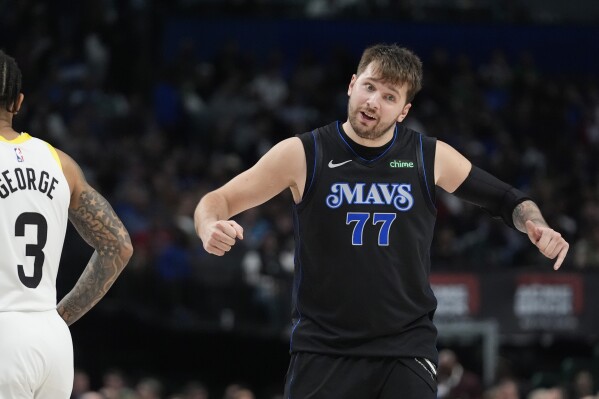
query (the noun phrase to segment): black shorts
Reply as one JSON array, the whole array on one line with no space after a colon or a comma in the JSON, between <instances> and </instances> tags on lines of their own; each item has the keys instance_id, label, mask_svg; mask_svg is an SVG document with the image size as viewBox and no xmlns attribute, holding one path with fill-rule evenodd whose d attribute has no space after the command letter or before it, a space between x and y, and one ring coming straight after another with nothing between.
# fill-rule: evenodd
<instances>
[{"instance_id":1,"label":"black shorts","mask_svg":"<svg viewBox=\"0 0 599 399\"><path fill-rule=\"evenodd\" d=\"M435 399L437 390L436 371L430 362L420 358L373 358L333 356L308 353L293 353L286 378L284 399Z\"/></svg>"}]
</instances>

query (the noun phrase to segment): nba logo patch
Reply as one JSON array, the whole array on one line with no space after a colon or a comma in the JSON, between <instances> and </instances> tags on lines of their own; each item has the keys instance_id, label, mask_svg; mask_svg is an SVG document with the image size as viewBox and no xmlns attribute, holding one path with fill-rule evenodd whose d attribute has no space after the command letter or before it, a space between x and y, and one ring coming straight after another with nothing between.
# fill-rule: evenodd
<instances>
[{"instance_id":1,"label":"nba logo patch","mask_svg":"<svg viewBox=\"0 0 599 399\"><path fill-rule=\"evenodd\" d=\"M20 148L18 147L14 148L14 149L16 156L16 158L18 162L24 162L24 157L22 152Z\"/></svg>"}]
</instances>

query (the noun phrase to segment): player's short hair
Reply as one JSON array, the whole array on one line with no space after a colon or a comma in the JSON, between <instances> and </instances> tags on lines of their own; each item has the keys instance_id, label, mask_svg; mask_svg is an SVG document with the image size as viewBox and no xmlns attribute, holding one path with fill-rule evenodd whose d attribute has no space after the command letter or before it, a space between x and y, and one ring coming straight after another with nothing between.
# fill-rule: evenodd
<instances>
[{"instance_id":1,"label":"player's short hair","mask_svg":"<svg viewBox=\"0 0 599 399\"><path fill-rule=\"evenodd\" d=\"M407 103L411 102L422 86L422 63L419 57L407 48L401 47L395 44L376 44L365 49L361 57L357 70L357 76L365 71L370 64L374 62L375 73L381 77L386 82L396 85L408 84L407 99Z\"/></svg>"},{"instance_id":2,"label":"player's short hair","mask_svg":"<svg viewBox=\"0 0 599 399\"><path fill-rule=\"evenodd\" d=\"M4 51L0 50L0 106L10 112L17 112L17 101L21 92L21 84L22 74L15 59L5 53Z\"/></svg>"}]
</instances>

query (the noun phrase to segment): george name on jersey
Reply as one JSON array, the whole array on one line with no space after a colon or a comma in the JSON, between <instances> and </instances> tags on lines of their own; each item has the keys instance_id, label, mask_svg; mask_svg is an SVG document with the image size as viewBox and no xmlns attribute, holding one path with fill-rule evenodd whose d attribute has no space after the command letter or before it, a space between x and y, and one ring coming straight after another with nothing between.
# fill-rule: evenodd
<instances>
[{"instance_id":1,"label":"george name on jersey","mask_svg":"<svg viewBox=\"0 0 599 399\"><path fill-rule=\"evenodd\" d=\"M4 199L14 192L21 190L35 190L45 194L48 198L53 199L53 192L59 182L56 178L52 177L48 172L44 171L39 172L32 168L16 168L12 170L7 169L0 173L0 198Z\"/></svg>"},{"instance_id":2,"label":"george name on jersey","mask_svg":"<svg viewBox=\"0 0 599 399\"><path fill-rule=\"evenodd\" d=\"M346 183L335 183L331 185L330 193L326 198L326 202L327 206L334 209L339 207L344 204L371 205L392 205L398 210L404 212L412 208L415 199L411 193L411 184L383 183L373 183L369 185L365 183L358 183L354 184Z\"/></svg>"}]
</instances>

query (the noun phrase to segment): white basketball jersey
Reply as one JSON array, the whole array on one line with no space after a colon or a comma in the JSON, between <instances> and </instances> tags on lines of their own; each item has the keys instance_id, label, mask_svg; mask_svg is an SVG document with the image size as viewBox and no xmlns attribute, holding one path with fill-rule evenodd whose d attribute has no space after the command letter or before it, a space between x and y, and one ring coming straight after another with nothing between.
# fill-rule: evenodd
<instances>
[{"instance_id":1,"label":"white basketball jersey","mask_svg":"<svg viewBox=\"0 0 599 399\"><path fill-rule=\"evenodd\" d=\"M56 308L56 279L68 222L68 209L70 201L70 190L55 149L46 142L23 133L18 138L9 141L0 136L0 311L41 311Z\"/></svg>"}]
</instances>

